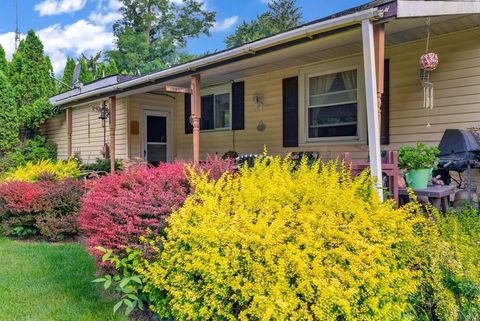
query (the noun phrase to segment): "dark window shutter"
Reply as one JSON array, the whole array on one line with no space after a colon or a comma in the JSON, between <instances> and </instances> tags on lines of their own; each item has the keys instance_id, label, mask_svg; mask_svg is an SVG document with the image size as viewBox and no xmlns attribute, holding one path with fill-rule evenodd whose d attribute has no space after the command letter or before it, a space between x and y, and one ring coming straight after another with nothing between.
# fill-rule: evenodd
<instances>
[{"instance_id":1,"label":"dark window shutter","mask_svg":"<svg viewBox=\"0 0 480 321\"><path fill-rule=\"evenodd\" d=\"M185 130L185 134L189 134L193 133L193 127L191 123L190 124L191 108L191 95L189 94L184 94L184 118Z\"/></svg>"},{"instance_id":2,"label":"dark window shutter","mask_svg":"<svg viewBox=\"0 0 480 321\"><path fill-rule=\"evenodd\" d=\"M387 145L390 143L389 136L389 111L390 89L390 62L387 58L384 63L384 92L382 96L381 105L381 117L380 138L381 144Z\"/></svg>"},{"instance_id":3,"label":"dark window shutter","mask_svg":"<svg viewBox=\"0 0 480 321\"><path fill-rule=\"evenodd\" d=\"M200 129L203 130L214 129L214 95L207 95L201 97L201 112Z\"/></svg>"},{"instance_id":4,"label":"dark window shutter","mask_svg":"<svg viewBox=\"0 0 480 321\"><path fill-rule=\"evenodd\" d=\"M298 147L298 77L289 78L283 79L282 93L283 113L283 147Z\"/></svg>"},{"instance_id":5,"label":"dark window shutter","mask_svg":"<svg viewBox=\"0 0 480 321\"><path fill-rule=\"evenodd\" d=\"M245 84L242 80L242 82L236 82L232 83L232 130L243 130L245 127L244 123L245 115Z\"/></svg>"}]
</instances>

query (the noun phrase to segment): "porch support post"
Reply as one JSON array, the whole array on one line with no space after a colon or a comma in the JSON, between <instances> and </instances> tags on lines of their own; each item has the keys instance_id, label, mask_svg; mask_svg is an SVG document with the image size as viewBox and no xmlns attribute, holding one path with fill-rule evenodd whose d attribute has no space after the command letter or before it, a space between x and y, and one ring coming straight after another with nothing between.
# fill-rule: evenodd
<instances>
[{"instance_id":1,"label":"porch support post","mask_svg":"<svg viewBox=\"0 0 480 321\"><path fill-rule=\"evenodd\" d=\"M378 113L379 121L379 127L381 124L381 117L382 109L381 111L382 102L382 98L384 91L384 71L385 49L385 33L384 24L380 23L375 25L373 30L374 34L375 51L376 73L377 97L377 102L379 110L379 115Z\"/></svg>"},{"instance_id":2,"label":"porch support post","mask_svg":"<svg viewBox=\"0 0 480 321\"><path fill-rule=\"evenodd\" d=\"M193 124L193 158L194 164L199 164L200 156L200 126L201 104L200 81L200 74L191 76L191 92L192 90L191 99L191 113Z\"/></svg>"},{"instance_id":3,"label":"porch support post","mask_svg":"<svg viewBox=\"0 0 480 321\"><path fill-rule=\"evenodd\" d=\"M375 48L373 32L373 25L371 21L367 19L362 21L362 32L363 48L364 66L366 106L367 110L368 130L370 168L372 177L375 179L375 187L377 190L380 200L383 200L382 179L381 159L380 150L380 132L378 114L377 89L376 82L375 57Z\"/></svg>"},{"instance_id":4,"label":"porch support post","mask_svg":"<svg viewBox=\"0 0 480 321\"><path fill-rule=\"evenodd\" d=\"M67 131L67 158L70 158L72 155L72 142L73 124L73 119L72 114L73 112L72 107L68 107L66 110Z\"/></svg>"},{"instance_id":5,"label":"porch support post","mask_svg":"<svg viewBox=\"0 0 480 321\"><path fill-rule=\"evenodd\" d=\"M109 107L110 117L109 121L110 135L110 160L111 174L115 174L116 157L115 152L115 140L116 118L116 96L113 96L109 97Z\"/></svg>"}]
</instances>

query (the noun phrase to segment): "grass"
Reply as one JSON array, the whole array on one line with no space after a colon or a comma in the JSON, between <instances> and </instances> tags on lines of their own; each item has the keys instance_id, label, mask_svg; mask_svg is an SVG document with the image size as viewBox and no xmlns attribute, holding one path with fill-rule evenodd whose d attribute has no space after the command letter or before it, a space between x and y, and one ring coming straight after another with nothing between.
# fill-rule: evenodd
<instances>
[{"instance_id":1,"label":"grass","mask_svg":"<svg viewBox=\"0 0 480 321\"><path fill-rule=\"evenodd\" d=\"M92 258L88 255L83 247L78 244L55 244L14 241L0 238L0 320L5 321L114 321L127 320L124 316L113 315L112 310L114 302L102 296L98 285L91 283L95 270Z\"/></svg>"}]
</instances>

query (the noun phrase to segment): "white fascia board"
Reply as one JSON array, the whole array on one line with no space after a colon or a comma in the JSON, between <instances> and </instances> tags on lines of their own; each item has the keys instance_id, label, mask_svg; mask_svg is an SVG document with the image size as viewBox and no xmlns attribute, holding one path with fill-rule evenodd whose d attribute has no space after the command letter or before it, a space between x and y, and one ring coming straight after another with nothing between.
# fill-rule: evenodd
<instances>
[{"instance_id":1,"label":"white fascia board","mask_svg":"<svg viewBox=\"0 0 480 321\"><path fill-rule=\"evenodd\" d=\"M89 98L93 96L100 95L113 91L121 91L128 90L130 87L138 85L148 85L148 83L163 77L175 76L180 73L195 70L198 68L206 66L249 53L255 53L256 51L289 41L306 37L329 30L337 29L346 26L360 23L366 19L373 19L383 17L383 11L373 8L343 16L311 24L260 40L210 56L154 73L118 84L88 92L81 93L77 95L55 101L54 105L59 106L74 103L79 100Z\"/></svg>"},{"instance_id":2,"label":"white fascia board","mask_svg":"<svg viewBox=\"0 0 480 321\"><path fill-rule=\"evenodd\" d=\"M480 13L480 0L462 1L424 1L402 0L397 0L397 18L422 17L432 16L455 15L476 14Z\"/></svg>"}]
</instances>

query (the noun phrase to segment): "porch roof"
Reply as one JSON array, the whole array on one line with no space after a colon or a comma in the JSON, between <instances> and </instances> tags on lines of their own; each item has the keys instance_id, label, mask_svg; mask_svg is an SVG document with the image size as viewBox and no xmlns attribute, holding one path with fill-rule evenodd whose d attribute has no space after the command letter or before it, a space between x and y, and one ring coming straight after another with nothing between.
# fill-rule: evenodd
<instances>
[{"instance_id":1,"label":"porch roof","mask_svg":"<svg viewBox=\"0 0 480 321\"><path fill-rule=\"evenodd\" d=\"M360 22L365 19L396 21L387 25L387 45L424 38L424 19L397 19L401 18L413 18L428 14L435 16L432 27L433 36L436 32L434 26L438 26L438 34L460 30L479 24L478 17L467 14L480 13L480 1L442 1L378 0L316 20L293 29L243 45L222 51L176 66L133 79L125 79L114 76L105 78L100 80L52 97L50 101L54 106L63 107L71 106L114 95L124 96L139 92L161 89L161 85L189 85L190 75L202 73L202 85L209 85L264 72L361 52L362 48Z\"/></svg>"}]
</instances>

